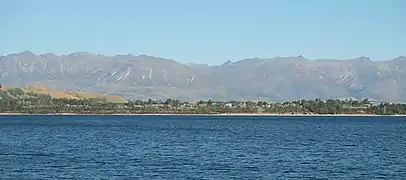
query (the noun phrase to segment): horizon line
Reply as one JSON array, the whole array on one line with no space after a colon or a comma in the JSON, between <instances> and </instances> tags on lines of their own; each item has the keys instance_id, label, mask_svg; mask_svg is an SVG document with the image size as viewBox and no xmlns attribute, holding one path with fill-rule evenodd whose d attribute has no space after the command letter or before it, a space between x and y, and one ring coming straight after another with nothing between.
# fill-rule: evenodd
<instances>
[{"instance_id":1,"label":"horizon line","mask_svg":"<svg viewBox=\"0 0 406 180\"><path fill-rule=\"evenodd\" d=\"M152 57L175 61L179 63L179 61L173 58L151 55L144 53L115 53L114 55L110 55L107 53L92 52L86 51L80 51L63 53L43 52L42 53L34 52L30 50L23 50L25 51L13 52L9 52L0 56L0 58L3 57L13 55L17 55L25 53L29 53L33 54L37 56L43 55L50 54L57 56L69 56L80 53L85 53L85 55L89 54L90 55L96 55L108 57L123 56L136 56L134 57L143 56ZM406 58L406 55L401 55L391 58L384 60L375 60L367 56L363 56L363 55L356 57L346 59L338 58L321 58L309 59L302 55L294 55L290 56L284 56L262 57L248 57L242 58L235 60L226 60L222 63L218 64L213 64L195 63L191 62L181 63L184 64L190 64L213 65L220 65L229 62L236 62L245 60L249 60L258 59L267 60L279 58L300 58L304 60L316 61L319 60L327 60L346 61L359 59L364 58L369 61L373 61L377 62L382 61L389 61L394 60L400 58Z\"/></svg>"}]
</instances>

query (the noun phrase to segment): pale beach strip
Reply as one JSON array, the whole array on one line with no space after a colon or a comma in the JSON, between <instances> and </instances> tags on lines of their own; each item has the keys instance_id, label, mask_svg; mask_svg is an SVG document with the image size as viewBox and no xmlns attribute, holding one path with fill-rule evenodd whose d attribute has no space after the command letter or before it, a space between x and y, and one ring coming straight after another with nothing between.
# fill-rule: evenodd
<instances>
[{"instance_id":1,"label":"pale beach strip","mask_svg":"<svg viewBox=\"0 0 406 180\"><path fill-rule=\"evenodd\" d=\"M291 117L307 117L305 116L312 117L346 117L344 116L352 117L356 116L359 117L382 116L386 117L387 116L406 116L406 115L401 114L395 115L389 115L367 114L311 114L293 113L295 114L290 113L286 113L282 114L278 113L228 113L206 114L187 114L165 113L155 113L157 114L151 113L114 113L110 114L96 113L88 113L90 114L82 113L49 113L39 114L19 113L0 113L0 116L19 116L23 115L32 116L42 116L40 115L49 116L53 116L57 115L64 116L279 116L284 117L282 116Z\"/></svg>"}]
</instances>

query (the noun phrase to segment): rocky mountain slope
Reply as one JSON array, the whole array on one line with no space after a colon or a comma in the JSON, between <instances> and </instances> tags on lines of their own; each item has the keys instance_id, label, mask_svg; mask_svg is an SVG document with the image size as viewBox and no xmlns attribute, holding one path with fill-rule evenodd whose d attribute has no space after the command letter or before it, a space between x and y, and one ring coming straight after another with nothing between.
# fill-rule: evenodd
<instances>
[{"instance_id":1,"label":"rocky mountain slope","mask_svg":"<svg viewBox=\"0 0 406 180\"><path fill-rule=\"evenodd\" d=\"M86 91L119 95L132 99L155 99L174 98L191 101L202 99L227 100L251 100L260 99L277 101L307 98L366 98L389 101L406 101L406 57L402 56L391 60L383 61L373 61L366 57L347 60L334 60L330 59L308 60L301 56L297 57L277 57L269 59L246 59L234 62L229 61L217 66L182 64L172 60L143 55L138 56L128 55L105 56L81 52L58 56L50 53L37 55L27 51L18 54L11 54L0 57L0 83L4 86L18 87L30 85L35 86L45 86L51 89L64 89L72 91Z\"/></svg>"}]
</instances>

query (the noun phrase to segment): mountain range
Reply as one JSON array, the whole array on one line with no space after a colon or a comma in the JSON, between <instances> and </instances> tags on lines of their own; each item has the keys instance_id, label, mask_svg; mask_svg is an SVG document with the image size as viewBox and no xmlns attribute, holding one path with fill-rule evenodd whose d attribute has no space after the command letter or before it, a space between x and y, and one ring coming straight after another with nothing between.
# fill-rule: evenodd
<instances>
[{"instance_id":1,"label":"mountain range","mask_svg":"<svg viewBox=\"0 0 406 180\"><path fill-rule=\"evenodd\" d=\"M378 101L406 102L406 56L401 56L391 60L379 61L373 61L367 57L361 57L347 60L323 59L309 60L302 56L292 57L257 58L245 59L233 62L228 61L220 65L192 64L185 64L169 59L144 55L123 55L107 56L83 52L78 52L65 55L56 55L51 53L41 54L35 54L29 51L25 51L20 53L10 54L0 57L0 85L8 87L37 86L44 86L50 89L63 89L71 91L83 91L124 96L128 99L159 99L172 98L190 101L213 99L214 100L267 100L276 101L306 99L348 98L359 99L367 98Z\"/></svg>"}]
</instances>

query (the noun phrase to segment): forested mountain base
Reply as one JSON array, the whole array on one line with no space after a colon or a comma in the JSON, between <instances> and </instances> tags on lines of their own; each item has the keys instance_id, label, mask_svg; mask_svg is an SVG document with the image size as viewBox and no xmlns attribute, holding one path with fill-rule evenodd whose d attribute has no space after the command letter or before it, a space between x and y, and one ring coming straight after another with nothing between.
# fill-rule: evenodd
<instances>
[{"instance_id":1,"label":"forested mountain base","mask_svg":"<svg viewBox=\"0 0 406 180\"><path fill-rule=\"evenodd\" d=\"M263 101L253 102L254 101L240 102L232 101L228 102L206 101L200 101L196 103L180 102L179 100L169 99L162 101L156 101L152 100L144 101L139 100L135 101L129 101L125 103L115 103L109 102L102 98L76 99L53 98L49 95L32 93L24 91L19 88L0 91L0 113L15 113L38 114L59 114L63 113L84 114L231 114L236 114L240 113L249 114L306 114L310 115L323 114L355 114L398 115L402 115L406 114L406 104L393 104L387 103L373 104L366 99L362 101L344 100L344 101L332 99L325 101L319 99L313 100L301 100L289 102L277 103L271 103Z\"/></svg>"}]
</instances>

